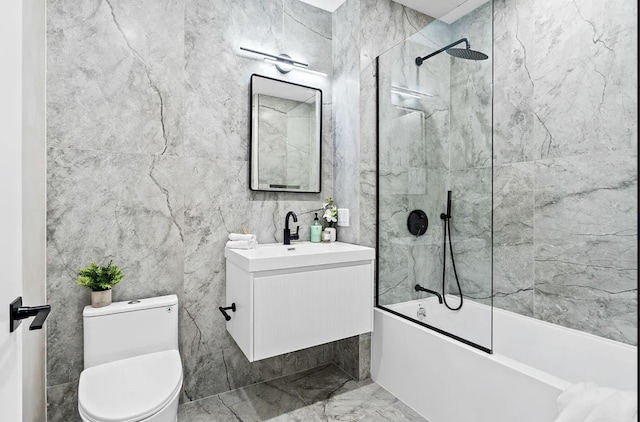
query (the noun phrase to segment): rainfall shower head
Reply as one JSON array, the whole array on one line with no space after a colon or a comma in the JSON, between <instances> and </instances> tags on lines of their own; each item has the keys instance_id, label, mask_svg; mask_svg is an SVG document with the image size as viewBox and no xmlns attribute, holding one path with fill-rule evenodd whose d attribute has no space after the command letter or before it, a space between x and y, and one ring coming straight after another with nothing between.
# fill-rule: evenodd
<instances>
[{"instance_id":1,"label":"rainfall shower head","mask_svg":"<svg viewBox=\"0 0 640 422\"><path fill-rule=\"evenodd\" d=\"M427 59L445 51L452 56L459 58L470 60L485 60L489 57L487 55L481 52L470 49L470 44L466 38L463 38L442 48L426 56L422 57L417 57L415 60L416 65L419 66ZM467 48L451 48L463 42L464 42Z\"/></svg>"},{"instance_id":2,"label":"rainfall shower head","mask_svg":"<svg viewBox=\"0 0 640 422\"><path fill-rule=\"evenodd\" d=\"M473 50L469 48L451 48L447 50L446 49L446 53L452 56L459 58L470 60L484 60L489 59L487 55L481 52Z\"/></svg>"}]
</instances>

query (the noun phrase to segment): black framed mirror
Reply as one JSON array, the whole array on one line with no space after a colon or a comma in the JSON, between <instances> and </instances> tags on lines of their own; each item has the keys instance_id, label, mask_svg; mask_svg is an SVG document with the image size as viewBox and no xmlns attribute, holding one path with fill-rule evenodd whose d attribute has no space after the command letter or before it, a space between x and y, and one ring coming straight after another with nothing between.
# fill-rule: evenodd
<instances>
[{"instance_id":1,"label":"black framed mirror","mask_svg":"<svg viewBox=\"0 0 640 422\"><path fill-rule=\"evenodd\" d=\"M251 114L250 137L250 190L255 191L274 191L312 193L320 193L321 186L322 90L254 74L250 83L250 106Z\"/></svg>"}]
</instances>

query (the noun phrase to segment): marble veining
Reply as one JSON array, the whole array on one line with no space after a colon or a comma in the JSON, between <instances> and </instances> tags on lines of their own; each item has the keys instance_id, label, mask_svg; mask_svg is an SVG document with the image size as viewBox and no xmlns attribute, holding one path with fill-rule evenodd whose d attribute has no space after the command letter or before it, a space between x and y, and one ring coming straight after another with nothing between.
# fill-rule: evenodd
<instances>
[{"instance_id":1,"label":"marble veining","mask_svg":"<svg viewBox=\"0 0 640 422\"><path fill-rule=\"evenodd\" d=\"M358 166L348 164L359 162L358 152L359 126L359 60L358 60L361 42L359 34L360 24L360 0L352 0L346 2L333 13L332 20L333 82L333 97L334 101L333 114L335 148L334 181L335 192L334 197L338 206L350 209L350 215L355 215L359 213L359 185L354 183L360 179ZM357 242L359 231L357 227L340 228L340 240L348 242Z\"/></svg>"},{"instance_id":2,"label":"marble veining","mask_svg":"<svg viewBox=\"0 0 640 422\"><path fill-rule=\"evenodd\" d=\"M75 388L82 365L81 308L90 302L88 293L75 285L76 270L94 259L112 259L125 269L126 280L113 291L115 300L176 292L181 303L180 342L185 368L184 401L196 400L334 361L355 378L367 378L369 336L361 336L249 365L210 309L224 302L224 242L227 234L248 223L263 243L281 241L284 214L290 209L299 212L302 237L308 236L313 211L327 195L352 211L351 227L338 228L340 240L375 245L375 57L384 52L404 63L472 27L474 48L489 50L487 10L479 10L450 27L390 1L347 0L333 15L294 0L280 2L176 0L128 3L117 0L82 2L59 0L47 4L47 192L47 297L53 308L48 325L48 412L50 421L75 420ZM453 222L463 281L475 299L486 300L487 288L469 275L486 274L491 246L494 258L494 305L631 344L637 344L637 194L637 60L637 39L634 35L637 3L625 0L613 6L598 1L498 0L494 1L494 93L493 158L488 150L488 115L481 112L475 124L447 104L463 101L486 108L487 81L475 64L436 60L416 73L414 67L401 67L397 79L383 79L388 86L427 87L420 111L404 100L388 112L397 122L384 136L398 135L399 148L387 151L380 188L390 191L380 218L391 244L387 259L394 271L382 296L391 302L416 298L408 288L420 278L429 286L437 286L442 228L437 216L445 209L446 189L467 184L495 166L493 195L486 183L456 193L456 206L479 222L471 225L459 216ZM321 195L256 192L248 191L248 86L253 72L323 89L323 174ZM240 45L295 55L333 76L325 79L293 72L282 76L271 65L236 54ZM403 214L415 208L425 209L432 218L429 235L417 240L402 234ZM297 419L313 418L301 393L278 396L280 390L262 394L301 411ZM324 418L358 414L329 397L314 415ZM230 396L219 411L252 412ZM401 418L390 404L387 413L366 413L370 420ZM371 386L364 396L377 399L379 392ZM452 79L432 77L443 71L452 73ZM489 236L493 201L493 246ZM475 90L464 90L465 74ZM424 145L412 142L429 133ZM455 145L440 141L455 136ZM208 409L203 399L192 404Z\"/></svg>"},{"instance_id":3,"label":"marble veining","mask_svg":"<svg viewBox=\"0 0 640 422\"><path fill-rule=\"evenodd\" d=\"M370 380L356 381L334 365L329 365L303 372L294 374L275 380L238 389L200 400L180 405L178 421L189 422L238 421L260 421L271 420L294 421L320 421L335 420L354 421L358 420L375 421L425 421L422 417L381 387Z\"/></svg>"},{"instance_id":4,"label":"marble veining","mask_svg":"<svg viewBox=\"0 0 640 422\"><path fill-rule=\"evenodd\" d=\"M177 154L181 148L182 90L182 65L184 50L182 38L174 35L183 33L182 21L174 18L183 14L184 3L180 1L164 1L160 7L166 12L159 16L144 12L155 5L145 1L132 4L115 0L82 4L62 0L50 4L48 11L48 71L57 77L48 79L48 143L50 147L94 149L104 151L161 154ZM164 29L153 36L144 36L153 28ZM89 39L100 39L100 43L88 43ZM133 114L138 115L137 119L128 119Z\"/></svg>"},{"instance_id":5,"label":"marble veining","mask_svg":"<svg viewBox=\"0 0 640 422\"><path fill-rule=\"evenodd\" d=\"M425 207L429 217L445 210L441 198L449 188L453 190L452 238L458 273L466 296L488 304L493 287L493 305L630 344L637 344L637 179L637 57L620 51L637 51L637 37L632 36L637 5L628 0L612 8L596 1L496 0L493 9L494 43L491 39L491 7L489 3L450 25L434 21L408 40L380 56L381 106L379 187L380 191L380 301L384 304L415 299L411 286L421 279L426 287L438 287L438 237L442 234L435 217L431 219L432 239L407 239L403 220L410 209ZM417 45L426 54L445 42L467 36L473 48L489 53L494 63L493 128L490 117L490 72L482 71L483 64L435 56L423 64L417 79L405 62L412 60ZM434 95L426 100L399 99L388 94L391 85L402 86Z\"/></svg>"},{"instance_id":6,"label":"marble veining","mask_svg":"<svg viewBox=\"0 0 640 422\"><path fill-rule=\"evenodd\" d=\"M534 14L531 8L535 5L530 1L516 1L494 0L494 40L493 46L495 69L500 70L494 72L494 116L501 116L494 119L493 132L494 140L493 149L495 165L533 160L533 126L535 117L531 108L534 88L529 69L533 47L534 20L525 18Z\"/></svg>"},{"instance_id":7,"label":"marble veining","mask_svg":"<svg viewBox=\"0 0 640 422\"><path fill-rule=\"evenodd\" d=\"M637 2L624 1L612 8L597 1L583 0L564 3L544 2L533 9L534 31L530 72L534 88L533 107L534 117L534 145L535 157L540 159L621 150L637 151L637 127L636 121L637 97L629 93L637 91L637 58L632 54L624 53L637 50L637 38L632 36L634 25L632 17L637 11Z\"/></svg>"},{"instance_id":8,"label":"marble veining","mask_svg":"<svg viewBox=\"0 0 640 422\"><path fill-rule=\"evenodd\" d=\"M560 321L574 328L596 331L604 336L629 343L635 342L636 338L630 322L635 316L637 299L637 215L634 211L637 203L635 196L637 189L637 157L624 152L597 157L585 156L539 161L536 175L534 228L535 238L534 263L535 285L535 313L545 320ZM608 317L600 318L601 313Z\"/></svg>"},{"instance_id":9,"label":"marble veining","mask_svg":"<svg viewBox=\"0 0 640 422\"><path fill-rule=\"evenodd\" d=\"M637 95L637 63L637 57L624 52L637 51L637 38L629 35L635 27L636 2L624 1L612 7L590 0L559 2L540 0L495 1L495 35L494 162L496 166L494 180L494 269L495 305L541 319L630 344L637 344L637 140Z\"/></svg>"},{"instance_id":10,"label":"marble veining","mask_svg":"<svg viewBox=\"0 0 640 422\"><path fill-rule=\"evenodd\" d=\"M458 59L451 59L451 100L450 141L452 153L451 169L464 169L482 167L492 167L492 131L491 124L492 60L483 60L479 61ZM451 24L451 42L463 38L468 38L471 48L490 55L492 50L492 34L491 30L492 12L491 3L487 3Z\"/></svg>"},{"instance_id":11,"label":"marble veining","mask_svg":"<svg viewBox=\"0 0 640 422\"><path fill-rule=\"evenodd\" d=\"M389 0L372 2L367 0L348 0L334 12L332 17L333 69L333 120L335 131L334 196L339 207L350 208L351 219L349 227L339 227L339 240L371 246L376 245L376 225L375 221L376 205L376 112L375 67L373 61L376 56L420 30L431 18ZM368 372L368 352L370 345L370 336L360 336L357 347L353 338L336 343L338 349L359 350L360 360L347 362L341 359L339 365L355 377L364 377Z\"/></svg>"},{"instance_id":12,"label":"marble veining","mask_svg":"<svg viewBox=\"0 0 640 422\"><path fill-rule=\"evenodd\" d=\"M418 68L414 58L424 56L459 38L468 37L475 49L490 51L491 37L485 24L491 20L491 8L484 6L451 25L434 20L403 43L384 53L379 59L380 79L380 117L379 176L380 206L379 303L388 304L416 299L425 296L412 288L417 284L438 291L442 290L443 254L442 244L444 229L440 214L446 210L447 190L453 190L452 223L452 240L458 276L467 297L485 300L491 296L491 176L490 75L490 64L469 62L441 54L429 58ZM426 234L418 238L411 236L406 227L407 214L415 208L427 212L429 226ZM447 292L457 292L450 254L447 248Z\"/></svg>"},{"instance_id":13,"label":"marble veining","mask_svg":"<svg viewBox=\"0 0 640 422\"><path fill-rule=\"evenodd\" d=\"M48 155L47 271L48 285L48 301L55 305L48 321L48 382L50 386L77 380L82 368L82 308L89 303L89 291L76 285L77 271L93 260L112 260L125 272L125 280L113 290L113 299L117 301L145 294L149 296L176 293L181 298L183 264L182 215L184 207L180 191L182 179L178 158L173 156L153 156L134 154L120 154L71 149L49 148Z\"/></svg>"},{"instance_id":14,"label":"marble veining","mask_svg":"<svg viewBox=\"0 0 640 422\"><path fill-rule=\"evenodd\" d=\"M273 65L237 54L240 45L277 53L286 52L310 63L310 67L332 73L332 15L299 1L264 2L253 0L247 2L183 0L129 3L118 0L75 2L61 0L48 3L47 114L48 130L47 203L47 295L53 309L48 321L48 408L50 421L70 421L77 417L77 400L73 396L83 364L81 310L89 301L89 292L75 285L77 270L93 260L112 261L123 268L125 280L113 290L114 301L174 293L180 302L180 348L184 366L183 402L198 399L336 361L333 343L250 364L227 334L222 317L211 310L225 303L224 246L229 232L238 232L243 223L251 227L261 243L281 242L286 211L298 212L302 238L308 238L313 215L305 212L319 208L325 196L333 196L333 139L331 79L294 72L281 76ZM322 193L300 194L253 192L248 189L249 80L252 72L323 89L323 158Z\"/></svg>"}]
</instances>

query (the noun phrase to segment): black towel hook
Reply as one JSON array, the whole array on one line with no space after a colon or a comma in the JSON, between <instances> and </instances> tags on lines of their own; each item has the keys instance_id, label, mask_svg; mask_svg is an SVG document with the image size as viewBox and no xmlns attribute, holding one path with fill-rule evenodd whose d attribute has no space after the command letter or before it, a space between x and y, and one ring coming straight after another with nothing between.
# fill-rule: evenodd
<instances>
[{"instance_id":1,"label":"black towel hook","mask_svg":"<svg viewBox=\"0 0 640 422\"><path fill-rule=\"evenodd\" d=\"M220 312L222 313L226 321L230 321L231 320L231 316L225 311L230 310L236 313L236 307L235 303L232 303L232 305L228 307L219 307Z\"/></svg>"},{"instance_id":2,"label":"black towel hook","mask_svg":"<svg viewBox=\"0 0 640 422\"><path fill-rule=\"evenodd\" d=\"M35 316L35 317L28 330L34 330L41 329L51 310L51 305L45 305L29 307L23 306L22 297L20 296L13 301L9 306L10 322L9 326L10 332L14 332L20 324L22 319L24 319Z\"/></svg>"}]
</instances>

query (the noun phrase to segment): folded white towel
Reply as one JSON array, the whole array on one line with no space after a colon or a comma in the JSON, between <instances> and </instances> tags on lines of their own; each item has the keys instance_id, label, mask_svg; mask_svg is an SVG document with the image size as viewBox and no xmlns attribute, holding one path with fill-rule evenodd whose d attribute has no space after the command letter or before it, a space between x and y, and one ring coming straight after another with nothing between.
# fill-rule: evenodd
<instances>
[{"instance_id":1,"label":"folded white towel","mask_svg":"<svg viewBox=\"0 0 640 422\"><path fill-rule=\"evenodd\" d=\"M637 422L637 392L633 391L617 391L595 407L588 417L587 422Z\"/></svg>"},{"instance_id":2,"label":"folded white towel","mask_svg":"<svg viewBox=\"0 0 640 422\"><path fill-rule=\"evenodd\" d=\"M259 243L255 240L236 240L234 241L231 240L227 241L225 246L226 248L235 249L252 249L257 248L258 244Z\"/></svg>"},{"instance_id":3,"label":"folded white towel","mask_svg":"<svg viewBox=\"0 0 640 422\"><path fill-rule=\"evenodd\" d=\"M230 241L253 241L257 240L256 235L254 234L246 234L230 233L228 237Z\"/></svg>"},{"instance_id":4,"label":"folded white towel","mask_svg":"<svg viewBox=\"0 0 640 422\"><path fill-rule=\"evenodd\" d=\"M555 422L637 422L637 391L623 391L605 387L600 387L591 381L573 385L564 391L558 398L559 415Z\"/></svg>"}]
</instances>

